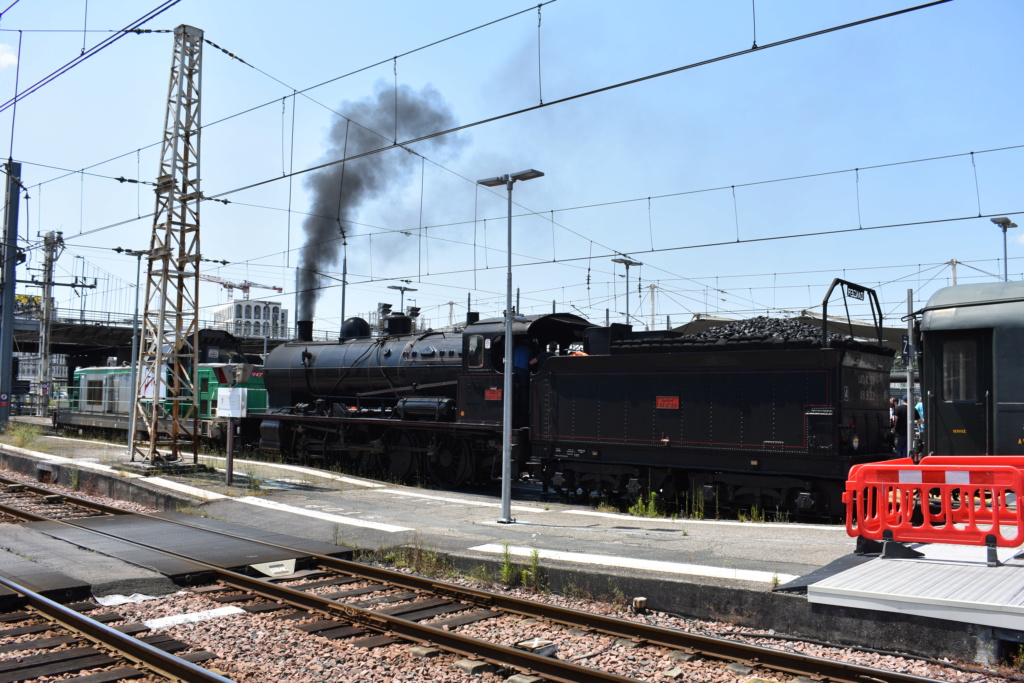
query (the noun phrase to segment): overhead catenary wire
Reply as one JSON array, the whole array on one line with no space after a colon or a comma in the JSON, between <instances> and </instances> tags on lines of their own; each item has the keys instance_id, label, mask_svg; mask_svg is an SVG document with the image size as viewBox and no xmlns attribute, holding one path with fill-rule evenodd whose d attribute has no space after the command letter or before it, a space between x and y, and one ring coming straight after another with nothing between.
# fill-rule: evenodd
<instances>
[{"instance_id":1,"label":"overhead catenary wire","mask_svg":"<svg viewBox=\"0 0 1024 683\"><path fill-rule=\"evenodd\" d=\"M475 127L617 89L723 61L843 30L947 3L953 0L935 0L925 4L863 19L773 42L758 48L739 51L669 69L567 96L545 103L507 112L391 144L343 158L324 162L293 173L300 174L310 173L342 163L403 147ZM255 182L210 196L216 198L259 187L280 180L276 177Z\"/></svg>"},{"instance_id":2,"label":"overhead catenary wire","mask_svg":"<svg viewBox=\"0 0 1024 683\"><path fill-rule=\"evenodd\" d=\"M930 157L871 165L863 168L880 168L932 161L932 160L953 158L959 156L968 156L973 153L967 152ZM828 171L782 178L756 181L739 184L741 186L749 186L769 183L782 182L789 180L848 172L846 169L838 171ZM583 208L589 208L619 204L630 202L649 200L644 197L630 199L557 209L561 211L570 211ZM814 233L804 233L796 235L789 235L760 238L759 241L775 239L784 239L834 233L839 231L821 231ZM636 252L650 254L681 249L696 248L703 246L713 246L706 242L705 244L690 245L670 247L666 249L655 249L645 252ZM926 224L934 222L941 222L942 218L920 222L870 226L870 229ZM703 189L661 195L652 198L673 197L698 192L712 191L720 188L707 188ZM992 152L1019 149L1022 145L1011 145L983 151ZM405 232L404 228L388 229L370 225L381 232ZM490 251L486 241L486 231L487 219L484 219L485 226L484 241L485 256ZM432 236L433 239L460 244L457 240L450 240L442 237ZM554 259L553 262L565 264L578 259L563 259ZM464 224L465 222L441 224L432 227L441 227ZM267 256L260 256L249 260L249 262L259 261ZM592 258L592 251L593 245L592 240L587 240L591 245L591 252L587 258ZM238 203L247 206L259 206L261 205ZM281 210L274 207L260 207L268 209ZM963 220L965 218L954 218L945 220ZM998 214L1016 213L1003 211ZM664 272L669 272L655 266L654 267ZM530 212L535 216L541 212ZM858 229L863 229L863 225L858 225ZM118 224L123 224L131 221L123 221ZM485 269L489 268L489 264L485 264ZM859 168L854 170L859 174ZM979 154L984 152L976 152L973 154ZM746 241L741 239L741 243ZM89 231L94 232L99 230Z\"/></svg>"},{"instance_id":3,"label":"overhead catenary wire","mask_svg":"<svg viewBox=\"0 0 1024 683\"><path fill-rule=\"evenodd\" d=\"M560 261L556 259L552 259L552 262L568 262L566 261ZM644 252L647 253L655 253L655 250L652 248L651 252ZM427 227L434 227L432 226L424 226ZM652 246L653 248L653 243ZM929 222L931 222L930 220ZM813 234L812 232L811 234Z\"/></svg>"},{"instance_id":4,"label":"overhead catenary wire","mask_svg":"<svg viewBox=\"0 0 1024 683\"><path fill-rule=\"evenodd\" d=\"M0 105L0 112L5 111L19 101L32 94L79 64L87 60L127 35L131 34L145 23L158 16L180 2L180 0L165 0L164 2L127 26L60 67L43 78Z\"/></svg>"},{"instance_id":5,"label":"overhead catenary wire","mask_svg":"<svg viewBox=\"0 0 1024 683\"><path fill-rule=\"evenodd\" d=\"M284 176L267 179L208 196L212 200L265 185L282 179L317 171L341 163L402 147L506 118L605 92L615 89L745 55L756 51L752 49L732 53L712 58L571 95L543 104L508 112L401 142L397 142L341 159L334 160L296 171L292 169ZM815 37L946 3L952 0L936 0L928 3L792 37L781 40L756 48L760 51ZM528 9L508 16L404 53L396 56L402 57L523 13ZM388 62L387 59L295 92L301 94L348 76ZM248 109L203 126L207 128L278 101L276 97L269 102ZM110 160L124 157L120 155ZM745 185L737 184L739 188Z\"/></svg>"},{"instance_id":6,"label":"overhead catenary wire","mask_svg":"<svg viewBox=\"0 0 1024 683\"><path fill-rule=\"evenodd\" d=\"M859 180L859 171L864 170L880 169L996 152L1024 149L1024 145L1007 145L979 151L956 153L874 164L850 169L832 170L724 185L650 196L632 198L550 209L564 214L574 211L615 206L644 201L673 198L702 193L729 190L733 187L749 187L821 177L853 172ZM382 233L401 233L409 229L404 227L390 228L349 221L351 225L374 228ZM291 208L285 209L257 204L234 201L237 205L280 211L293 211ZM82 233L87 235L126 224L127 220L99 227ZM558 227L587 241L593 248L593 240L569 228L563 224L556 222ZM453 227L467 225L470 221L457 221L446 223L440 223L429 227L436 228ZM916 223L908 223L870 226L866 229L876 229L884 227L898 227L903 225L924 224L932 221L923 221ZM680 249L686 247L670 247L663 249L651 249L640 253L656 253ZM486 243L486 224L488 219L484 217L485 256L489 249ZM297 215L324 217L313 213L295 211ZM1002 211L992 215L1013 215L1018 212ZM544 213L532 211L526 214L516 214L516 217ZM865 229L861 223L858 206L858 229ZM250 260L259 260L268 257L263 255ZM805 235L828 234L825 231ZM598 245L615 252L608 245ZM147 214L139 218L150 218L153 214ZM564 258L555 262L565 262ZM940 218L933 222L941 222Z\"/></svg>"},{"instance_id":7,"label":"overhead catenary wire","mask_svg":"<svg viewBox=\"0 0 1024 683\"><path fill-rule=\"evenodd\" d=\"M935 5L948 1L949 0L938 0L938 1L919 6L914 8L910 8L891 13L854 22L840 26L826 29L802 36L795 37L781 41L765 46L760 49L766 49L770 47L786 44L793 41L813 36L820 35L845 28L858 25L872 21L897 15ZM550 103L546 106L579 98L580 97L601 92L617 87L621 87L625 85L638 82L663 75L676 72L703 64L711 63L743 54L750 51L743 51L739 53L734 53L731 55L727 55L702 62L681 67L657 74L652 75L610 86L608 86L592 91L575 95ZM443 132L436 133L411 141L407 141L402 143L398 143L380 148L377 150L372 150L367 154L375 153L399 146L406 147L404 146L416 141L427 139L441 135L451 131L441 131ZM296 172L292 169L290 173L285 176L290 178L297 173L306 173L331 165L338 163L342 163L352 158L358 158L364 155L357 155L353 157L349 157L324 164L300 171ZM209 197L212 199L216 199L232 193L259 186L271 181L264 181L259 183L216 195ZM520 113L526 110L520 110L520 112L512 112L480 122L473 124L467 124L465 125L452 130L459 130L488 121L495 120L498 118L502 118ZM289 243L286 254L290 254L292 250ZM224 50L224 52L237 59L239 59L232 54ZM606 249L610 249L610 247L606 245L600 245ZM578 235L579 233L569 230ZM294 116L294 106L293 108L293 118ZM560 226L565 230L564 226ZM290 226L289 228L289 236L290 234ZM86 234L84 230L82 234Z\"/></svg>"}]
</instances>

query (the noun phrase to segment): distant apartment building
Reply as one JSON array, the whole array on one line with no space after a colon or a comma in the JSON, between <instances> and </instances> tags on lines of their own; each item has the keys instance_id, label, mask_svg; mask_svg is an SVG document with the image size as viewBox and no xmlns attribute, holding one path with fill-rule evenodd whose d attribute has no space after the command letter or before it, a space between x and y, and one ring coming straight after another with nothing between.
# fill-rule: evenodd
<instances>
[{"instance_id":1,"label":"distant apartment building","mask_svg":"<svg viewBox=\"0 0 1024 683\"><path fill-rule=\"evenodd\" d=\"M237 336L248 337L263 337L273 339L290 339L288 324L288 311L282 308L281 302L265 300L240 300L221 305L213 309L214 328L225 330Z\"/></svg>"}]
</instances>

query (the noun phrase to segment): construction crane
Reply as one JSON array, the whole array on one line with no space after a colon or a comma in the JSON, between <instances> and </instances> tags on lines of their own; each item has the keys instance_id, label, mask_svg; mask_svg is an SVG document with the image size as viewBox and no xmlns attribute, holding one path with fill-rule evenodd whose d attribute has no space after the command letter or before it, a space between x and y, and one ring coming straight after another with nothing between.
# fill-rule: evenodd
<instances>
[{"instance_id":1,"label":"construction crane","mask_svg":"<svg viewBox=\"0 0 1024 683\"><path fill-rule=\"evenodd\" d=\"M260 284L246 280L242 282L237 282L229 281L225 279L210 275L200 274L199 277L201 280L213 282L220 284L228 290L229 299L233 300L233 292L236 288L241 290L243 294L243 299L248 300L250 288L257 287L255 288L269 289L279 293L283 292L283 288L276 286Z\"/></svg>"}]
</instances>

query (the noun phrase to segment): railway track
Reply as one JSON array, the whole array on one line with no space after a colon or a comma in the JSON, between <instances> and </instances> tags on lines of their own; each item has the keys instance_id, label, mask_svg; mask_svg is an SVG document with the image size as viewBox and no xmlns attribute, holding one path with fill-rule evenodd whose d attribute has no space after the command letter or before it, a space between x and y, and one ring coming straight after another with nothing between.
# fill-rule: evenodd
<instances>
[{"instance_id":1,"label":"railway track","mask_svg":"<svg viewBox=\"0 0 1024 683\"><path fill-rule=\"evenodd\" d=\"M315 568L276 577L256 576L202 564L202 573L215 579L211 585L195 589L195 595L208 601L211 608L233 605L249 614L277 615L303 633L334 641L347 648L375 649L403 642L451 653L470 662L488 664L504 671L519 671L554 681L627 681L636 679L576 662L591 659L590 655L571 661L557 657L559 639L593 638L594 644L584 648L594 652L617 648L642 649L646 659L683 663L697 661L708 667L768 676L804 676L827 681L915 683L934 679L820 658L579 611L316 554ZM94 515L123 515L136 513L0 478L0 483L15 488L16 497L1 502L0 512L25 519L58 521L71 525L87 511ZM143 518L211 531L201 526L139 514ZM542 639L519 638L530 632L552 634ZM272 546L303 556L309 553L281 546ZM46 503L31 503L33 495ZM486 636L469 635L478 631Z\"/></svg>"},{"instance_id":2,"label":"railway track","mask_svg":"<svg viewBox=\"0 0 1024 683\"><path fill-rule=\"evenodd\" d=\"M171 680L185 680L200 683L222 683L229 680L197 664L215 657L214 653L198 652L179 657L172 654L190 646L164 635L147 635L150 629L139 623L125 623L115 628L106 624L124 621L122 615L101 609L97 603L80 603L70 606L61 605L0 576L0 585L17 594L16 607L0 616L0 683L12 683L46 677L76 676L78 681L115 681L136 678L146 675Z\"/></svg>"}]
</instances>

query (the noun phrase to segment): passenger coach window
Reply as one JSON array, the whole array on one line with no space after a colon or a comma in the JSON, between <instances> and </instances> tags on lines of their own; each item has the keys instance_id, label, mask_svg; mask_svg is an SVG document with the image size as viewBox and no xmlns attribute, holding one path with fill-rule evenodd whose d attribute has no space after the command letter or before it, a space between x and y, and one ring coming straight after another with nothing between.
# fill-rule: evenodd
<instances>
[{"instance_id":1,"label":"passenger coach window","mask_svg":"<svg viewBox=\"0 0 1024 683\"><path fill-rule=\"evenodd\" d=\"M484 361L483 355L484 344L482 335L473 335L469 337L468 350L468 357L467 362L469 368L482 368Z\"/></svg>"},{"instance_id":2,"label":"passenger coach window","mask_svg":"<svg viewBox=\"0 0 1024 683\"><path fill-rule=\"evenodd\" d=\"M977 399L977 354L975 341L955 341L943 343L943 400L947 402L966 401L972 401Z\"/></svg>"}]
</instances>

